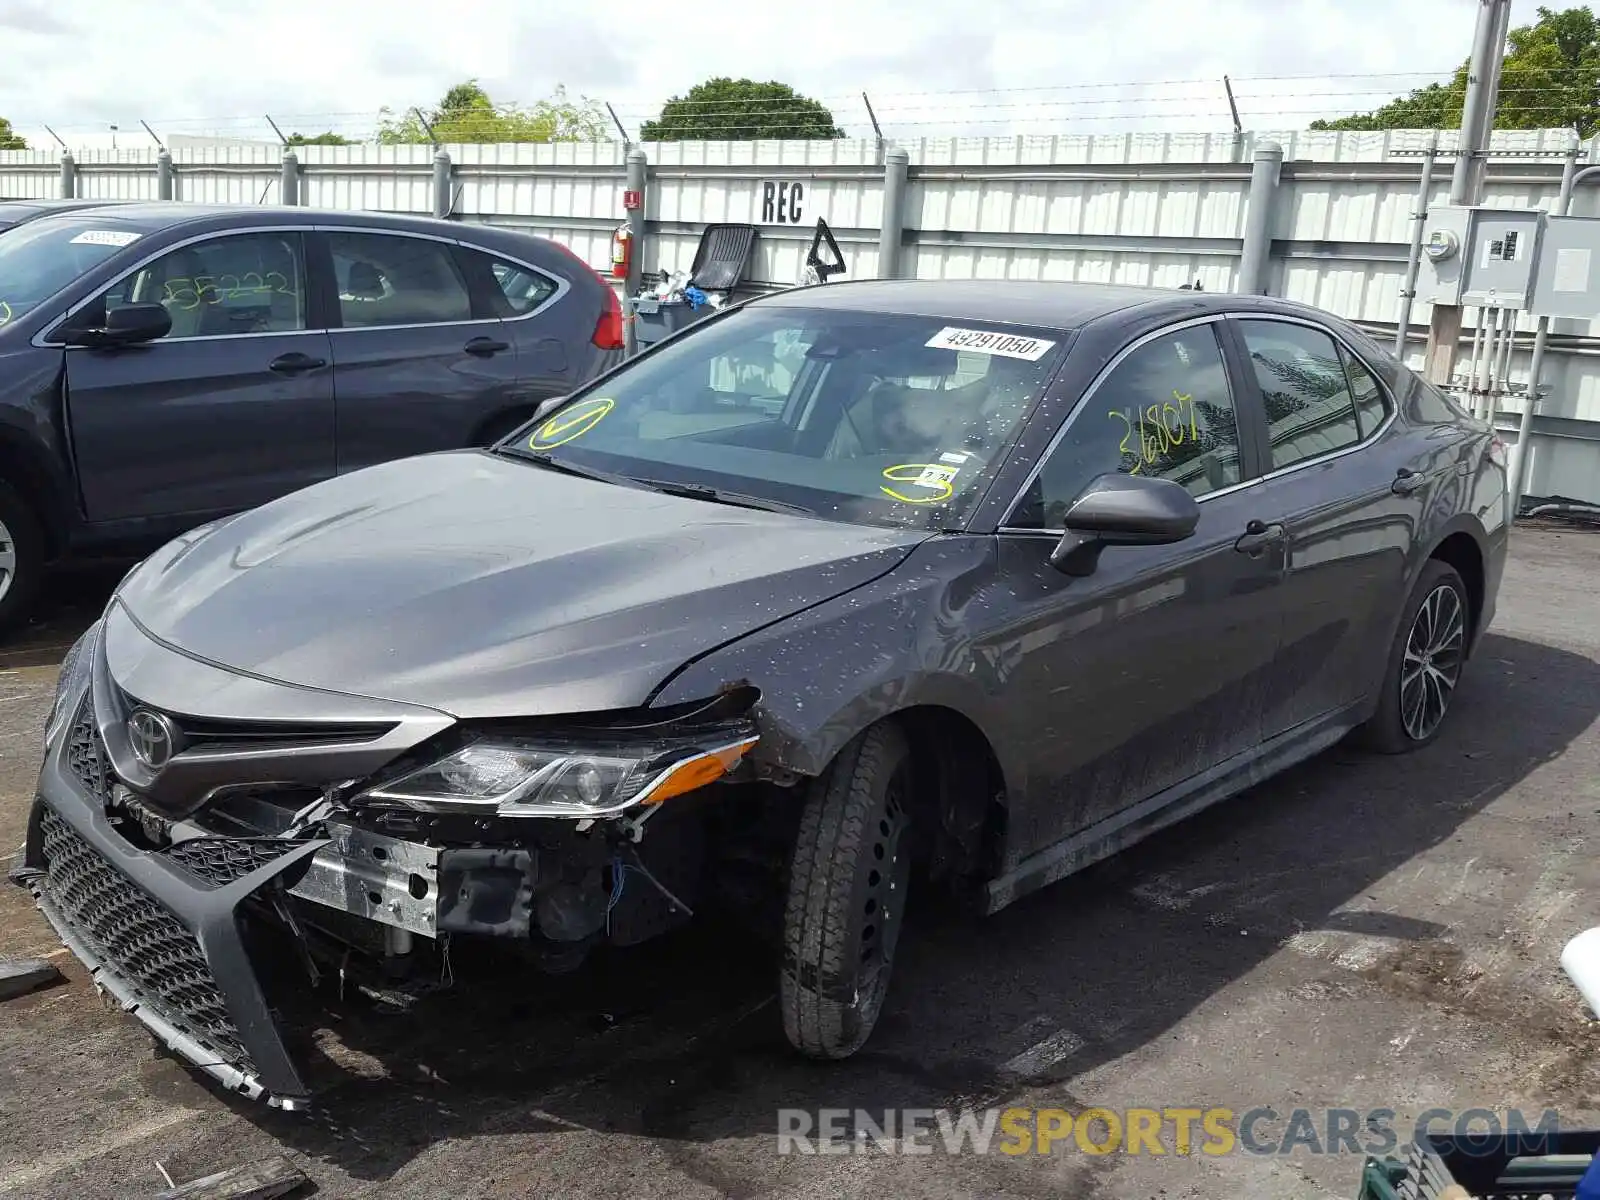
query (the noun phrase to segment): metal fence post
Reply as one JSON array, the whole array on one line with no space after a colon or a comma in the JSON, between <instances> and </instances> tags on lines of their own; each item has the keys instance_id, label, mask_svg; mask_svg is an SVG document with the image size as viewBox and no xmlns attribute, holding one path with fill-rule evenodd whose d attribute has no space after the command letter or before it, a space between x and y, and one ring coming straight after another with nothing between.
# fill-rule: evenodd
<instances>
[{"instance_id":1,"label":"metal fence post","mask_svg":"<svg viewBox=\"0 0 1600 1200\"><path fill-rule=\"evenodd\" d=\"M624 321L624 355L630 357L638 351L634 298L641 290L645 244L646 222L645 200L648 176L648 158L642 148L635 147L628 150L625 156L625 190L637 194L637 206L626 209L626 222L631 248L623 290L622 306Z\"/></svg>"},{"instance_id":2,"label":"metal fence post","mask_svg":"<svg viewBox=\"0 0 1600 1200\"><path fill-rule=\"evenodd\" d=\"M435 150L432 162L432 182L433 188L432 211L434 217L442 219L449 217L453 208L452 185L452 161L447 151L441 148Z\"/></svg>"},{"instance_id":3,"label":"metal fence post","mask_svg":"<svg viewBox=\"0 0 1600 1200\"><path fill-rule=\"evenodd\" d=\"M1254 152L1236 292L1250 294L1266 294L1274 202L1279 184L1284 151L1279 143L1269 141L1258 144Z\"/></svg>"},{"instance_id":4,"label":"metal fence post","mask_svg":"<svg viewBox=\"0 0 1600 1200\"><path fill-rule=\"evenodd\" d=\"M77 165L73 156L70 151L63 151L60 162L60 197L64 199L75 199L77 188Z\"/></svg>"},{"instance_id":5,"label":"metal fence post","mask_svg":"<svg viewBox=\"0 0 1600 1200\"><path fill-rule=\"evenodd\" d=\"M903 245L905 197L908 173L909 155L905 148L893 147L883 155L884 173L883 212L880 235L878 277L888 280L899 277Z\"/></svg>"},{"instance_id":6,"label":"metal fence post","mask_svg":"<svg viewBox=\"0 0 1600 1200\"><path fill-rule=\"evenodd\" d=\"M1529 369L1526 404L1520 415L1517 438L1508 487L1511 519L1515 519L1526 487L1533 435L1532 426L1539 407L1541 377L1550 332L1551 320L1547 315L1538 318ZM1556 207L1556 216L1569 215L1578 172L1577 161L1582 148L1575 143L1568 151ZM1599 137L1590 146L1589 157L1594 158L1596 147L1600 147Z\"/></svg>"},{"instance_id":7,"label":"metal fence post","mask_svg":"<svg viewBox=\"0 0 1600 1200\"><path fill-rule=\"evenodd\" d=\"M174 166L170 153L165 149L161 149L157 157L157 190L159 200L170 201L174 199Z\"/></svg>"},{"instance_id":8,"label":"metal fence post","mask_svg":"<svg viewBox=\"0 0 1600 1200\"><path fill-rule=\"evenodd\" d=\"M643 148L636 147L627 151L625 189L638 194L638 206L627 210L626 218L632 248L625 285L625 294L630 297L637 293L641 285L646 233L646 194L648 174L648 160Z\"/></svg>"},{"instance_id":9,"label":"metal fence post","mask_svg":"<svg viewBox=\"0 0 1600 1200\"><path fill-rule=\"evenodd\" d=\"M299 161L293 150L285 149L281 162L280 189L280 204L287 206L299 206Z\"/></svg>"},{"instance_id":10,"label":"metal fence post","mask_svg":"<svg viewBox=\"0 0 1600 1200\"><path fill-rule=\"evenodd\" d=\"M1412 215L1413 225L1406 269L1400 295L1401 300L1394 345L1395 357L1404 359L1420 264L1426 221L1431 201L1433 176L1438 153L1438 135L1434 132L1425 150L1416 206Z\"/></svg>"}]
</instances>

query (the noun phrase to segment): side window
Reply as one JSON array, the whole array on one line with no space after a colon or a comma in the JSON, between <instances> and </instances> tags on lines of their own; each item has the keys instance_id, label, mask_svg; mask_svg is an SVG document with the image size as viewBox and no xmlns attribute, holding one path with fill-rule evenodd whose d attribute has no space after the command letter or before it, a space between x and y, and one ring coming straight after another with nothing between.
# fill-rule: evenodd
<instances>
[{"instance_id":1,"label":"side window","mask_svg":"<svg viewBox=\"0 0 1600 1200\"><path fill-rule=\"evenodd\" d=\"M1116 365L1072 416L1070 424L1007 524L1019 528L1059 529L1068 508L1094 478L1109 471L1156 476L1179 482L1197 497L1242 481L1236 406L1213 323L1165 334L1141 345Z\"/></svg>"},{"instance_id":2,"label":"side window","mask_svg":"<svg viewBox=\"0 0 1600 1200\"><path fill-rule=\"evenodd\" d=\"M1389 405L1381 385L1372 373L1363 363L1342 346L1340 351L1354 399L1360 437L1365 438L1371 436L1387 417Z\"/></svg>"},{"instance_id":3,"label":"side window","mask_svg":"<svg viewBox=\"0 0 1600 1200\"><path fill-rule=\"evenodd\" d=\"M1337 346L1331 337L1311 327L1283 322L1253 319L1238 323L1263 396L1270 437L1272 468L1279 469L1356 444L1362 439L1355 406Z\"/></svg>"},{"instance_id":4,"label":"side window","mask_svg":"<svg viewBox=\"0 0 1600 1200\"><path fill-rule=\"evenodd\" d=\"M544 304L557 289L557 282L549 276L522 266L496 259L490 259L490 270L496 286L502 315L508 317L522 316L534 311Z\"/></svg>"},{"instance_id":5,"label":"side window","mask_svg":"<svg viewBox=\"0 0 1600 1200\"><path fill-rule=\"evenodd\" d=\"M220 237L178 248L159 258L113 286L103 297L107 309L130 303L161 303L173 318L168 339L298 331L306 328L305 277L300 235L293 233L253 233Z\"/></svg>"},{"instance_id":6,"label":"side window","mask_svg":"<svg viewBox=\"0 0 1600 1200\"><path fill-rule=\"evenodd\" d=\"M334 267L342 326L348 329L470 321L473 316L469 290L458 269L448 244L424 239L377 234L331 231L327 236Z\"/></svg>"}]
</instances>

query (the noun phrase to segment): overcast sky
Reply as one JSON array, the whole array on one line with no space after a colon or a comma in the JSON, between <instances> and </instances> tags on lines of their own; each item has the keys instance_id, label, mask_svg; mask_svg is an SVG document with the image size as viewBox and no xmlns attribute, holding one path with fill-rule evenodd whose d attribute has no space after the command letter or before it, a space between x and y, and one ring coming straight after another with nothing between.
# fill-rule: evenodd
<instances>
[{"instance_id":1,"label":"overcast sky","mask_svg":"<svg viewBox=\"0 0 1600 1200\"><path fill-rule=\"evenodd\" d=\"M114 123L121 146L141 144L140 117L162 132L271 138L261 114L270 113L289 131L370 134L378 108L431 104L454 82L477 76L496 99L533 101L563 83L572 92L612 101L632 132L669 97L714 74L781 80L829 104L851 135L868 131L859 93L868 91L889 134L1097 132L1138 128L1212 130L1230 127L1220 77L1233 76L1246 128L1302 127L1314 117L1364 109L1450 69L1469 49L1477 0L924 0L693 1L658 5L634 0L461 0L449 5L400 0L76 0L0 0L0 112L31 140L48 124L74 145L106 146ZM1538 0L1515 0L1514 24L1533 21Z\"/></svg>"}]
</instances>

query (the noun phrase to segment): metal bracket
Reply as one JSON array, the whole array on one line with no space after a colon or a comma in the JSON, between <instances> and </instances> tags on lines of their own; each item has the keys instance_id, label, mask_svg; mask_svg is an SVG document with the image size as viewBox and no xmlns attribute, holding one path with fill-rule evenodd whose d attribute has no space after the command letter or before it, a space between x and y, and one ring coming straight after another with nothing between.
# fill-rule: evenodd
<instances>
[{"instance_id":1,"label":"metal bracket","mask_svg":"<svg viewBox=\"0 0 1600 1200\"><path fill-rule=\"evenodd\" d=\"M290 891L292 895L386 925L435 938L439 889L437 873L438 851L432 847L401 841L351 826L326 821L323 829L332 842L313 856L303 877Z\"/></svg>"}]
</instances>

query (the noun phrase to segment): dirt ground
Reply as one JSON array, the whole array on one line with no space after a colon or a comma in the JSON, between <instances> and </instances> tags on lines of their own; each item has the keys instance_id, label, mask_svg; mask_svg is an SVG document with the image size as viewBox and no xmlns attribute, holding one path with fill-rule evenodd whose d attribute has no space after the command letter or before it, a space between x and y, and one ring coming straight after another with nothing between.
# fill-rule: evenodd
<instances>
[{"instance_id":1,"label":"dirt ground","mask_svg":"<svg viewBox=\"0 0 1600 1200\"><path fill-rule=\"evenodd\" d=\"M1600 534L1547 527L1519 529L1495 625L1462 685L1446 734L1421 754L1378 759L1341 747L986 921L927 913L909 929L884 1018L867 1052L834 1067L799 1062L782 1041L768 959L738 942L698 933L599 961L563 980L507 979L463 1001L392 1018L329 999L299 1031L315 1049L312 1075L331 1089L314 1115L290 1116L226 1098L161 1052L133 1020L103 1006L21 890L0 886L0 956L54 954L68 982L0 1008L0 1196L137 1198L161 1190L158 1162L179 1182L271 1153L288 1153L328 1196L1153 1197L1355 1197L1360 1153L1086 1154L1069 1139L1049 1154L779 1154L779 1110L1040 1106L1066 1109L1152 1107L1394 1110L1402 1135L1426 1108L1558 1111L1564 1126L1600 1125L1594 1066L1599 1039L1557 963L1565 939L1600 920L1600 877L1591 858L1600 787ZM0 849L20 843L58 657L103 601L106 580L66 587L50 619L0 654ZM1282 1119L1257 1135L1267 1146L1286 1129Z\"/></svg>"}]
</instances>

